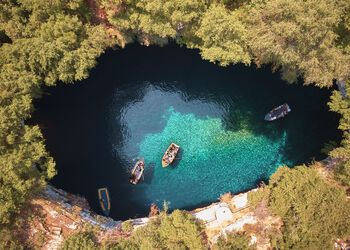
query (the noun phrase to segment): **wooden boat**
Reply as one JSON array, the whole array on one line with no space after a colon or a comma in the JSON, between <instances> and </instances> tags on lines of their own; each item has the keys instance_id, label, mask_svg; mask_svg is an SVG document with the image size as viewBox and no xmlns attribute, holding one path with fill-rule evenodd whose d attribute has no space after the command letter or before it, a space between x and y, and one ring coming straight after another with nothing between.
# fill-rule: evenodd
<instances>
[{"instance_id":1,"label":"wooden boat","mask_svg":"<svg viewBox=\"0 0 350 250\"><path fill-rule=\"evenodd\" d=\"M100 205L102 210L105 215L105 216L109 216L110 210L110 206L111 208L110 202L109 193L107 188L100 188L99 190L98 188L98 193Z\"/></svg>"},{"instance_id":2,"label":"wooden boat","mask_svg":"<svg viewBox=\"0 0 350 250\"><path fill-rule=\"evenodd\" d=\"M162 158L162 166L165 167L166 167L171 164L174 160L180 148L181 147L175 144L176 143L171 143L167 150L166 151Z\"/></svg>"},{"instance_id":3,"label":"wooden boat","mask_svg":"<svg viewBox=\"0 0 350 250\"><path fill-rule=\"evenodd\" d=\"M264 120L268 121L272 121L283 117L287 115L291 110L288 104L286 103L284 104L279 106L275 108L266 114Z\"/></svg>"},{"instance_id":4,"label":"wooden boat","mask_svg":"<svg viewBox=\"0 0 350 250\"><path fill-rule=\"evenodd\" d=\"M139 160L135 165L132 171L130 178L130 183L136 185L139 181L141 178L144 171L144 167L145 165L143 160Z\"/></svg>"}]
</instances>

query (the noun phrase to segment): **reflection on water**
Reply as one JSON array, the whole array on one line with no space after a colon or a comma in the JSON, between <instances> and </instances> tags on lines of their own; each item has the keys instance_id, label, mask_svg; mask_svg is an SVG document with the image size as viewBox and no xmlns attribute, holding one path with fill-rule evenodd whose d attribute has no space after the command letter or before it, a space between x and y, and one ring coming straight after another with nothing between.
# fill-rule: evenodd
<instances>
[{"instance_id":1,"label":"reflection on water","mask_svg":"<svg viewBox=\"0 0 350 250\"><path fill-rule=\"evenodd\" d=\"M255 186L258 181L267 179L280 165L293 164L292 160L286 159L283 153L287 144L287 133L283 128L280 132L273 124L268 124L269 129L274 131L274 137L257 134L251 129L249 117L253 115L254 111L249 111L249 107L243 107L238 99L235 103L230 95L222 95L217 101L212 97L207 99L203 94L198 98L191 97L186 93L181 92L181 83L157 84L145 83L137 86L139 99L124 103L116 111L117 115L111 123L122 128L122 140L116 140L113 144L116 155L126 163L123 167L125 172L130 172L135 161L139 158L144 158L146 163L145 174L146 180L134 188L134 195L130 198L134 203L149 204L156 201L160 206L165 199L174 207L187 207L215 199L225 191L239 192ZM165 170L161 166L161 158L171 141L181 146L181 154L173 165ZM256 122L263 126L267 126L259 118ZM112 106L113 110L121 95ZM224 126L223 119L229 122Z\"/></svg>"},{"instance_id":2,"label":"reflection on water","mask_svg":"<svg viewBox=\"0 0 350 250\"><path fill-rule=\"evenodd\" d=\"M284 84L277 75L272 75L269 70L258 70L238 66L222 68L201 60L196 51L170 46L164 48L132 46L122 51L109 52L101 60L89 79L72 86L60 86L50 90L50 94L41 99L34 114L33 122L40 124L47 142L47 147L57 162L58 174L53 180L53 184L70 192L86 196L93 210L100 212L97 196L97 188L108 187L112 204L111 214L113 218L121 219L148 214L148 208L153 201L160 205L166 200L170 202L170 208L193 208L216 200L220 194L230 191L239 192L255 187L260 181L265 180L282 164L292 165L311 161L313 157L320 158L320 150L325 142L339 138L336 132L337 116L327 111L328 90ZM161 156L172 141L182 146L176 164L165 169L161 167ZM273 122L264 122L263 117L270 109L286 102L291 106L292 112L283 119ZM130 185L128 181L131 170L139 157L146 160L144 181L137 185Z\"/></svg>"},{"instance_id":3,"label":"reflection on water","mask_svg":"<svg viewBox=\"0 0 350 250\"><path fill-rule=\"evenodd\" d=\"M205 117L207 116L216 117L220 117L226 112L218 103L195 99L191 101L188 97L178 90L174 90L174 84L168 84L169 88L158 87L145 82L144 86L137 85L139 100L132 100L124 104L116 109L115 103L119 103L120 97L112 104L112 108L116 114L115 120L110 122L113 124L118 123L117 128L122 127L122 140L115 142L114 147L118 150L114 151L124 160L128 160L139 157L139 144L146 134L158 132L162 130L166 124L169 117L169 107L176 107L184 113L194 113L199 116Z\"/></svg>"}]
</instances>

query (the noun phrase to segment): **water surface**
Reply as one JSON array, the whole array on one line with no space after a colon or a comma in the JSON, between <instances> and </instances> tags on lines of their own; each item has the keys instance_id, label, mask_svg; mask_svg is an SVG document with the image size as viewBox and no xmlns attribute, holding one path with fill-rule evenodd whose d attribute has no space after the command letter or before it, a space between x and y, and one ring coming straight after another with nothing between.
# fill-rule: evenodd
<instances>
[{"instance_id":1,"label":"water surface","mask_svg":"<svg viewBox=\"0 0 350 250\"><path fill-rule=\"evenodd\" d=\"M269 68L258 69L239 66L223 68L202 60L196 50L188 50L172 45L162 48L131 45L124 50L110 51L100 58L98 66L92 71L89 79L68 86L62 84L55 88L47 89L46 94L37 104L33 120L40 124L47 142L47 147L57 162L58 174L51 183L70 192L85 196L94 210L100 213L96 189L107 186L112 200L112 217L118 219L147 215L151 202L161 205L164 200L169 201L171 209L180 208L188 209L204 205L216 200L220 194L230 191L236 193L255 187L260 181L265 180L281 165L291 166L323 157L320 150L328 140L339 140L339 134L336 129L338 116L326 110L329 91L316 88L285 84L277 74L272 74ZM265 122L263 118L267 111L285 102L289 103L293 111L285 118L274 122ZM161 167L161 157L171 141L181 145L181 151L174 165L165 169ZM145 158L146 166L144 180L137 186L128 184L128 176L138 158Z\"/></svg>"}]
</instances>

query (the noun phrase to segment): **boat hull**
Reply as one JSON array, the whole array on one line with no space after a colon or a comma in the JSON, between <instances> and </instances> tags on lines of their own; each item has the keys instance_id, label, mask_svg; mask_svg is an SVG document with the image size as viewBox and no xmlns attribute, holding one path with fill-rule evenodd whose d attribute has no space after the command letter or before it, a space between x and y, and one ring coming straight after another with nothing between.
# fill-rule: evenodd
<instances>
[{"instance_id":1,"label":"boat hull","mask_svg":"<svg viewBox=\"0 0 350 250\"><path fill-rule=\"evenodd\" d=\"M284 104L275 108L266 114L264 118L265 121L273 121L283 117L287 115L291 110L288 104Z\"/></svg>"},{"instance_id":2,"label":"boat hull","mask_svg":"<svg viewBox=\"0 0 350 250\"><path fill-rule=\"evenodd\" d=\"M140 180L143 174L144 170L145 164L143 160L139 160L135 165L132 171L129 182L132 184L136 185Z\"/></svg>"},{"instance_id":3,"label":"boat hull","mask_svg":"<svg viewBox=\"0 0 350 250\"><path fill-rule=\"evenodd\" d=\"M98 188L98 193L100 205L102 210L105 215L105 216L109 216L110 212L110 206L111 208L110 202L109 193L107 188L100 188L99 190Z\"/></svg>"},{"instance_id":4,"label":"boat hull","mask_svg":"<svg viewBox=\"0 0 350 250\"><path fill-rule=\"evenodd\" d=\"M173 163L178 152L180 148L180 146L174 143L171 143L169 147L167 149L165 153L162 158L162 167L164 168L168 166Z\"/></svg>"}]
</instances>

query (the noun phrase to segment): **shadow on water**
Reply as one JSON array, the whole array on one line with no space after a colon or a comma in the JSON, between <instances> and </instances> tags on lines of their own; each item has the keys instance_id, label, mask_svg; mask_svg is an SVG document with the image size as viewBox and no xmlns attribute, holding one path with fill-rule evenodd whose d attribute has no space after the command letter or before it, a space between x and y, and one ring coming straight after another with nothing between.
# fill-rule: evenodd
<instances>
[{"instance_id":1,"label":"shadow on water","mask_svg":"<svg viewBox=\"0 0 350 250\"><path fill-rule=\"evenodd\" d=\"M145 181L135 186L129 184L129 173L133 166L133 158L138 157L139 144L125 145L125 138L132 138L139 143L145 135L163 131L165 124L162 112L172 105L182 114L194 113L197 118L205 119L209 117L221 119L226 130L234 132L245 130L256 136L263 136L273 143L277 141L285 134L287 144L280 147L282 160L276 158L276 162L290 162L297 164L310 161L314 157L321 159L320 149L324 143L330 140L339 141L341 134L336 130L339 117L335 114L328 112L327 103L329 96L329 90L285 84L277 74L272 74L269 66L258 69L241 65L223 68L201 59L197 50L191 50L172 45L162 48L153 46L147 47L128 45L126 49L117 51L109 50L99 60L97 67L92 70L89 78L73 85L60 84L56 87L44 89L45 95L35 103L35 110L31 123L40 125L46 141L47 149L54 158L57 164L58 175L52 180L52 184L69 192L82 195L87 198L91 207L102 215L97 196L97 188L108 187L112 203L111 216L116 219L124 219L148 214L150 202L145 199L140 201L145 193L144 188L149 187L154 180L157 172L155 166L146 165ZM268 111L286 102L291 106L292 112L282 119L272 122L266 122L262 119ZM205 201L182 207L190 209L208 204L214 200L210 199ZM177 160L170 170L177 171L181 160ZM182 148L179 155L179 159L189 153ZM267 178L256 176L255 183L260 183L260 179ZM171 171L164 172L171 178ZM143 102L148 105L138 105ZM205 111L202 105L207 105Z\"/></svg>"}]
</instances>

